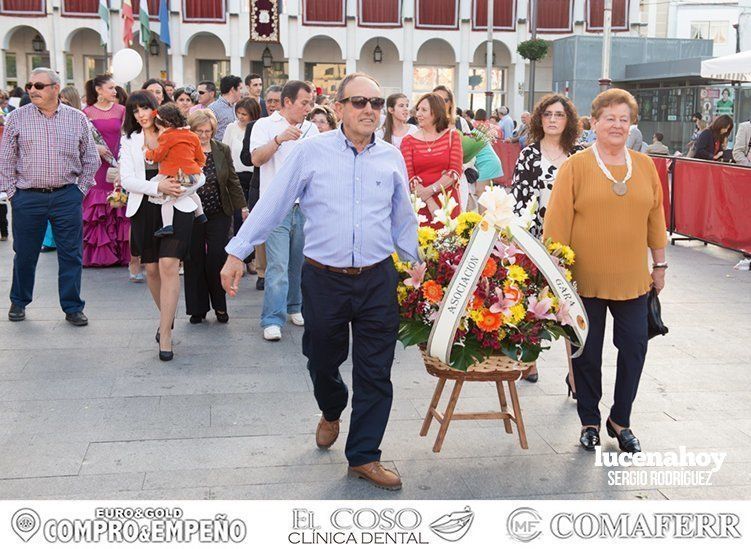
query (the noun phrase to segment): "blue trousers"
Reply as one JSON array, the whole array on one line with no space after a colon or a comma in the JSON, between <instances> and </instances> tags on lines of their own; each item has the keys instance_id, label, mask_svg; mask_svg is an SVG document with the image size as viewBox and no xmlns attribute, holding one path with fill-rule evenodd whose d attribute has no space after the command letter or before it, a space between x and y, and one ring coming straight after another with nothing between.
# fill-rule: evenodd
<instances>
[{"instance_id":1,"label":"blue trousers","mask_svg":"<svg viewBox=\"0 0 751 549\"><path fill-rule=\"evenodd\" d=\"M48 221L51 223L57 244L58 270L58 285L60 304L65 313L81 312L84 308L85 302L80 298L82 267L83 232L82 209L83 194L76 185L70 185L51 193L41 193L28 190L18 190L11 200L13 245L15 254L10 299L12 303L25 308L32 301L35 278L35 272Z\"/></svg>"},{"instance_id":2,"label":"blue trousers","mask_svg":"<svg viewBox=\"0 0 751 549\"><path fill-rule=\"evenodd\" d=\"M625 428L630 427L630 416L633 402L636 396L648 346L647 315L647 294L635 299L619 301L583 297L582 300L590 322L590 330L582 355L573 360L573 370L577 394L577 409L582 425L600 425L601 419L599 405L602 395L602 354L607 310L609 309L614 319L613 334L613 342L618 350L614 402L610 412L610 418L618 425Z\"/></svg>"},{"instance_id":3,"label":"blue trousers","mask_svg":"<svg viewBox=\"0 0 751 549\"><path fill-rule=\"evenodd\" d=\"M301 285L301 272L303 261L304 236L303 232L304 216L296 204L285 218L281 225L274 229L266 240L266 250L267 264L265 274L264 299L260 326L264 328L273 325L281 327L287 323L287 314L300 313L302 304Z\"/></svg>"},{"instance_id":4,"label":"blue trousers","mask_svg":"<svg viewBox=\"0 0 751 549\"><path fill-rule=\"evenodd\" d=\"M388 420L393 398L393 392L390 376L399 326L398 304L396 294L398 277L391 258L387 258L375 267L357 276L350 276L323 270L306 263L302 271L303 312L305 316L305 329L303 337L303 353L308 359L308 368L314 387L314 395L325 419L332 422L340 417L348 402L348 389L340 374L339 368L349 355L350 325L352 330L353 393L351 419L345 452L349 465L356 466L379 460L381 455L380 446Z\"/></svg>"}]
</instances>

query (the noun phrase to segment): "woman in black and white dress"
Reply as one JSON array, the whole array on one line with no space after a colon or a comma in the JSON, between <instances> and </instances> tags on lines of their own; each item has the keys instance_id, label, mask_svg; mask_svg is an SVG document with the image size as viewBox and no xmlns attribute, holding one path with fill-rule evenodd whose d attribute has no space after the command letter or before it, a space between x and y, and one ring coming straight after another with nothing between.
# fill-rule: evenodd
<instances>
[{"instance_id":1,"label":"woman in black and white dress","mask_svg":"<svg viewBox=\"0 0 751 549\"><path fill-rule=\"evenodd\" d=\"M537 200L536 213L529 231L534 237L541 238L543 230L543 221L558 169L570 156L583 149L578 143L580 131L578 115L575 106L567 97L557 94L551 94L542 98L536 105L531 117L529 128L529 139L531 143L521 151L514 172L512 186L512 194L516 200L515 213L521 214L533 199ZM535 383L538 379L537 369L534 365L527 372L525 380ZM576 397L569 359L569 375L566 379L575 399Z\"/></svg>"}]
</instances>

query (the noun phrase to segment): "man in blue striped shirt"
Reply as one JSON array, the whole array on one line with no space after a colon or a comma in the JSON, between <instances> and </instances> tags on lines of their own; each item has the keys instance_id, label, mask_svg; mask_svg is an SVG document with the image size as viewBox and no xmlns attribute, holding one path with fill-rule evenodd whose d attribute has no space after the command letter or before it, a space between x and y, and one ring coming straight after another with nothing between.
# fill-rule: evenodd
<instances>
[{"instance_id":1,"label":"man in blue striped shirt","mask_svg":"<svg viewBox=\"0 0 751 549\"><path fill-rule=\"evenodd\" d=\"M364 479L383 489L400 490L401 478L381 465L379 448L389 416L392 400L391 370L399 323L396 291L398 276L390 256L395 249L403 260L417 262L417 220L409 200L406 168L399 150L374 136L384 102L378 82L363 73L348 74L339 87L335 108L342 125L338 130L315 136L300 143L288 157L238 233L226 247L229 256L221 274L223 286L230 296L236 295L244 266L243 259L276 228L298 199L306 220L302 287L305 324L303 347L318 404L323 413L316 432L316 444L323 449L331 447L339 435L340 417L348 402L348 389L338 370L347 357L351 324L353 344L353 392L351 422L345 450L351 476Z\"/></svg>"}]
</instances>

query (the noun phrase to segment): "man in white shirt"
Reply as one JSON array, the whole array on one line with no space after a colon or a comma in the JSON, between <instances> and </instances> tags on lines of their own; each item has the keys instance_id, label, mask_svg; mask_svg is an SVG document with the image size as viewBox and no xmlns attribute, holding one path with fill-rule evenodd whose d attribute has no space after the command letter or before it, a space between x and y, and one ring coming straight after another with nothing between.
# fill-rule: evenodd
<instances>
[{"instance_id":1,"label":"man in white shirt","mask_svg":"<svg viewBox=\"0 0 751 549\"><path fill-rule=\"evenodd\" d=\"M304 219L296 203L281 225L274 230L266 241L266 263L264 301L260 324L264 331L264 340L277 341L281 339L281 328L286 322L288 314L293 324L300 326L305 325L301 312L302 300L301 285L304 239L303 231ZM319 133L316 125L304 119L313 108L313 90L306 82L291 80L285 85L281 93L282 108L271 115L255 122L250 139L250 150L253 165L260 169L260 194L261 198L281 166L300 140Z\"/></svg>"}]
</instances>

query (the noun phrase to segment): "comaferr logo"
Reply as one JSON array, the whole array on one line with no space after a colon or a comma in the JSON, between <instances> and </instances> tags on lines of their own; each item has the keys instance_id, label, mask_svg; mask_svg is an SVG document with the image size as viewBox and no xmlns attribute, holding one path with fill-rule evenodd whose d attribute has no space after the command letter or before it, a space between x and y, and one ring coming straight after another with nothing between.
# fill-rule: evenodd
<instances>
[{"instance_id":1,"label":"comaferr logo","mask_svg":"<svg viewBox=\"0 0 751 549\"><path fill-rule=\"evenodd\" d=\"M474 514L469 506L466 506L463 511L455 512L448 514L442 516L429 525L432 532L441 538L447 541L454 542L463 538L469 530L474 520Z\"/></svg>"}]
</instances>

